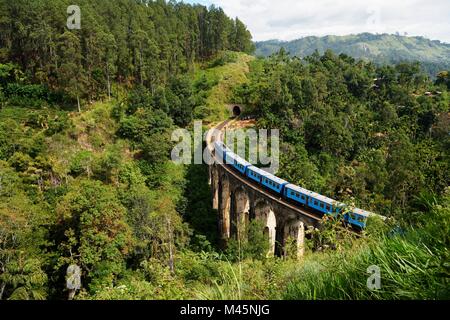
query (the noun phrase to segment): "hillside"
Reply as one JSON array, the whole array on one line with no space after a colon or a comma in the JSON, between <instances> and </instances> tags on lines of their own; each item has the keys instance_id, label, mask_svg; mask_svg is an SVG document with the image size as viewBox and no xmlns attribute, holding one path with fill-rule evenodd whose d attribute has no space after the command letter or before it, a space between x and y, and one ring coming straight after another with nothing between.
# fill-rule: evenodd
<instances>
[{"instance_id":1,"label":"hillside","mask_svg":"<svg viewBox=\"0 0 450 320\"><path fill-rule=\"evenodd\" d=\"M220 7L191 5L173 0L78 0L82 13L82 29L66 29L67 0L0 0L0 195L0 305L5 300L193 300L363 299L449 299L450 195L450 71L440 72L435 83L423 74L417 64L377 66L329 51L300 60L281 52L265 59L254 59L252 36L240 19L228 17ZM300 186L388 217L385 224L376 218L359 235L342 223L342 216L325 215L319 226L304 224L305 241L290 235L291 224L302 218L267 203L269 189L260 199L249 188L230 188L235 182L222 173L212 177L208 164L175 164L172 154L183 141L183 159L201 146L193 122L202 120L204 129L229 118L229 103L242 104L247 123L258 129L280 130L280 170L276 175ZM422 45L421 54L438 63L448 55L448 46L430 41L429 49ZM368 287L369 266L378 266L382 276L382 287ZM250 205L238 211L240 190L247 194ZM275 144L258 139L259 156ZM383 56L367 38L364 52ZM275 238L268 231L274 211L276 225ZM213 203L214 189L220 192L218 210ZM269 243L273 238L280 250L274 255ZM222 237L225 224L228 219L229 240ZM297 255L298 245L303 245L304 256ZM166 308L168 319L177 308ZM184 128L182 141L175 138ZM390 48L398 45L398 40L391 40ZM218 178L220 188L212 188ZM234 128L244 127L241 121Z\"/></svg>"},{"instance_id":2,"label":"hillside","mask_svg":"<svg viewBox=\"0 0 450 320\"><path fill-rule=\"evenodd\" d=\"M441 70L448 69L450 65L450 44L442 43L439 41L434 41L421 37L410 37L384 34L378 35L367 33L362 34L343 36L308 37L286 42L275 40L264 41L256 43L256 55L261 56L268 56L283 48L291 54L296 56L303 57L310 55L317 50L322 53L328 49L330 49L339 54L344 53L358 59L366 59L374 62L378 64L395 63L403 61L420 61L425 69L430 75L435 76Z\"/></svg>"},{"instance_id":3,"label":"hillside","mask_svg":"<svg viewBox=\"0 0 450 320\"><path fill-rule=\"evenodd\" d=\"M221 121L229 116L226 105L232 102L233 96L233 89L247 81L247 74L249 71L249 63L254 60L254 57L241 52L224 52L211 62L205 64L196 70L194 77L197 84L203 83L207 83L206 88L204 87L201 89L207 89L204 104L198 107L194 111L194 116L198 119L202 119L209 122Z\"/></svg>"},{"instance_id":4,"label":"hillside","mask_svg":"<svg viewBox=\"0 0 450 320\"><path fill-rule=\"evenodd\" d=\"M216 217L207 200L210 194L207 178L206 166L179 166L170 161L171 134L177 127L175 122L189 126L191 118L215 121L228 117L225 106L235 86L247 82L248 64L254 58L244 53L223 52L215 58L195 65L192 72L173 79L163 92L173 109L164 110L160 96L152 96L149 90L140 86L130 89L114 84L115 91L121 96L84 105L79 113L45 99L37 99L31 92L33 85L20 85L12 80L12 75L19 72L17 67L0 64L0 69L5 71L0 80L5 86L23 88L14 93L8 89L0 105L0 239L16 236L21 238L16 244L8 242L0 247L0 264L8 266L0 272L0 299L60 299L66 297L66 293L58 288L62 280L59 270L68 263L75 263L83 269L83 290L77 295L77 299L144 299L195 298L202 289L192 290L193 285L184 281L198 280L198 286L209 286L212 274L196 275L196 268L202 267L211 257L199 257L190 250L211 249L215 242ZM141 278L140 271L154 269L161 274L153 287L151 278ZM120 289L111 288L111 283L136 268L141 270L119 285ZM106 275L93 274L100 268L107 270ZM72 256L78 250L91 252ZM193 110L185 110L185 99ZM214 268L226 262L214 261ZM177 266L177 274L173 273L173 263ZM84 241L90 241L89 245L80 245ZM90 220L79 224L78 219ZM18 265L20 257L24 265ZM22 270L27 265L31 270ZM105 227L94 227L97 223Z\"/></svg>"}]
</instances>

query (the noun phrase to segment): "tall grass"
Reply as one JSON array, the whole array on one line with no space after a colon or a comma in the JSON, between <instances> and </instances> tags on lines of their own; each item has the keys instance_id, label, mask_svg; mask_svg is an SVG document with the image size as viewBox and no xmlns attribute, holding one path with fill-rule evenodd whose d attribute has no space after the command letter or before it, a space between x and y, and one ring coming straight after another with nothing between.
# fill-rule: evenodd
<instances>
[{"instance_id":1,"label":"tall grass","mask_svg":"<svg viewBox=\"0 0 450 320\"><path fill-rule=\"evenodd\" d=\"M397 236L393 238L384 238L378 243L373 243L354 252L335 253L328 256L328 261L324 262L321 268L316 266L314 261L305 263L295 280L288 285L286 292L283 296L284 299L364 299L446 299L450 298L448 278L441 276L441 262L446 250L442 248L436 251L431 250L426 244ZM368 275L367 270L371 265L379 266L381 273L381 290L370 290L367 286Z\"/></svg>"},{"instance_id":2,"label":"tall grass","mask_svg":"<svg viewBox=\"0 0 450 320\"><path fill-rule=\"evenodd\" d=\"M435 205L431 211L423 216L422 222L415 227L411 227L403 234L393 235L389 233L376 236L366 239L352 250L347 250L340 252L333 252L322 258L321 268L314 267L317 262L315 258L305 261L295 280L291 282L282 298L287 299L450 299L450 277L449 242L450 232L450 204L447 197L443 205ZM367 285L367 280L370 275L366 270L371 266L379 266L381 274L381 288L377 290L370 290Z\"/></svg>"},{"instance_id":3,"label":"tall grass","mask_svg":"<svg viewBox=\"0 0 450 320\"><path fill-rule=\"evenodd\" d=\"M422 214L421 221L413 227L405 227L403 232L395 234L391 232L379 232L354 241L350 247L343 247L339 250L314 253L310 252L300 261L275 258L262 261L248 259L234 264L227 262L221 269L220 276L213 286L202 286L197 288L199 297L205 299L274 299L317 300L356 300L417 299L421 300L438 299L450 299L450 261L449 257L450 235L450 198L446 197L442 205L434 204L430 212ZM376 266L380 269L381 289L370 290L367 284L370 274L367 269L372 266Z\"/></svg>"}]
</instances>

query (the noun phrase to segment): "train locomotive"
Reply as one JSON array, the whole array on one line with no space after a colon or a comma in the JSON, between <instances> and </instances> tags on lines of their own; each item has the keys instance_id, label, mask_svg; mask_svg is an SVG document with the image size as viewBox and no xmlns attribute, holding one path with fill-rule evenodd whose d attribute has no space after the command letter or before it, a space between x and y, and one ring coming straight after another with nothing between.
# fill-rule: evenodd
<instances>
[{"instance_id":1,"label":"train locomotive","mask_svg":"<svg viewBox=\"0 0 450 320\"><path fill-rule=\"evenodd\" d=\"M344 222L360 230L366 227L368 217L375 214L358 208L346 212L347 207L345 204L314 192L292 184L276 176L254 166L233 152L220 141L214 142L214 149L215 155L219 162L230 166L246 178L260 185L272 193L286 200L299 206L306 207L322 214L335 217L343 213Z\"/></svg>"}]
</instances>

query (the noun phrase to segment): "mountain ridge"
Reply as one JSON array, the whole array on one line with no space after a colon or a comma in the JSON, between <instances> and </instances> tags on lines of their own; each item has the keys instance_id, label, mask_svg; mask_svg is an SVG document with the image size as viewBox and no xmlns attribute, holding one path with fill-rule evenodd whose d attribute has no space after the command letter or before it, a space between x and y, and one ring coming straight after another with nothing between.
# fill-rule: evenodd
<instances>
[{"instance_id":1,"label":"mountain ridge","mask_svg":"<svg viewBox=\"0 0 450 320\"><path fill-rule=\"evenodd\" d=\"M343 36L330 35L324 36L309 36L289 41L285 41L276 39L264 41L255 42L256 48L255 54L258 56L263 56L267 57L283 48L293 56L304 57L313 54L316 50L322 53L328 49L330 49L339 54L343 53L355 58L372 61L377 64L391 64L406 61L420 61L424 70L434 77L440 71L450 68L450 44L436 40L431 40L421 36L406 36L387 34L360 33Z\"/></svg>"}]
</instances>

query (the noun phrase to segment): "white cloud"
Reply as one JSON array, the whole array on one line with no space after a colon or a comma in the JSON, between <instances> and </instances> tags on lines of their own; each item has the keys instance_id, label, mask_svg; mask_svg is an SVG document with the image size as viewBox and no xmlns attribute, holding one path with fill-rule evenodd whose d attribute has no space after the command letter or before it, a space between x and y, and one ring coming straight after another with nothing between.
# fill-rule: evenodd
<instances>
[{"instance_id":1,"label":"white cloud","mask_svg":"<svg viewBox=\"0 0 450 320\"><path fill-rule=\"evenodd\" d=\"M385 33L406 32L410 35L418 35L433 39L438 39L450 43L450 0L405 0L401 1L387 0L253 0L200 0L196 1L205 4L213 3L223 8L230 17L238 17L249 27L256 41L274 39L289 40L310 35L341 35L364 32Z\"/></svg>"}]
</instances>

